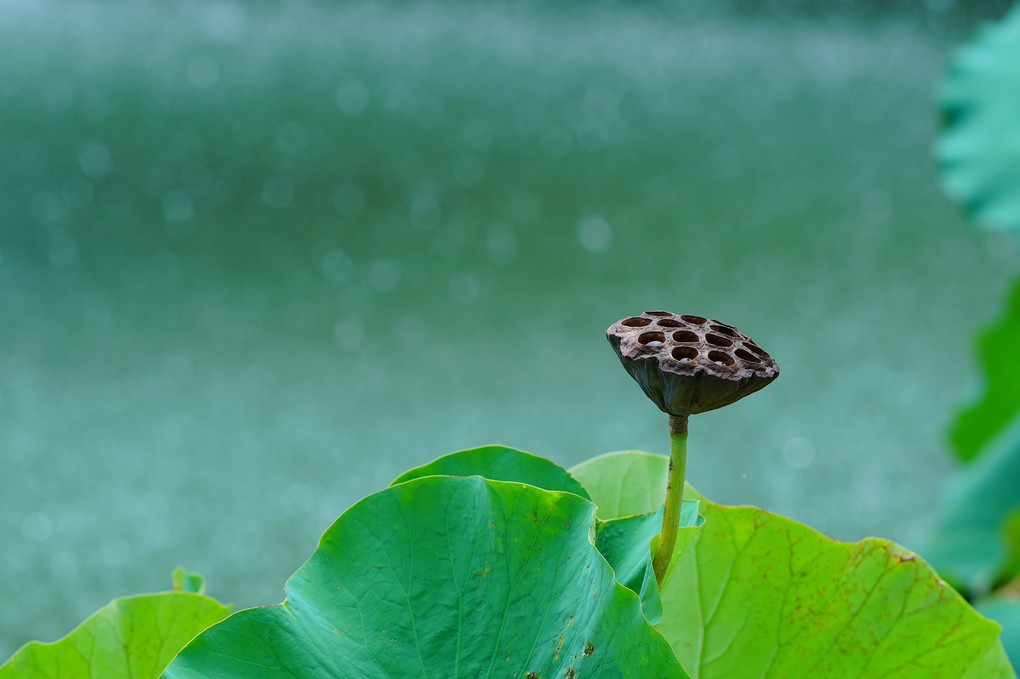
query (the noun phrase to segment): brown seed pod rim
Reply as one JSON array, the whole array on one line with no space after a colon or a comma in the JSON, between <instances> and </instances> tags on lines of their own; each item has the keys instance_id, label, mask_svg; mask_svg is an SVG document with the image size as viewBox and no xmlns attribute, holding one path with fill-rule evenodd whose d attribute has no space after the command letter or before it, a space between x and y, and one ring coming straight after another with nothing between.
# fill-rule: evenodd
<instances>
[{"instance_id":1,"label":"brown seed pod rim","mask_svg":"<svg viewBox=\"0 0 1020 679\"><path fill-rule=\"evenodd\" d=\"M771 356L750 338L733 326L707 317L693 314L678 314L662 311L647 311L642 314L621 319L608 328L607 333L621 357L631 360L656 360L661 370L676 374L693 376L700 373L731 381L738 381L753 377L772 379L778 375L779 367Z\"/></svg>"}]
</instances>

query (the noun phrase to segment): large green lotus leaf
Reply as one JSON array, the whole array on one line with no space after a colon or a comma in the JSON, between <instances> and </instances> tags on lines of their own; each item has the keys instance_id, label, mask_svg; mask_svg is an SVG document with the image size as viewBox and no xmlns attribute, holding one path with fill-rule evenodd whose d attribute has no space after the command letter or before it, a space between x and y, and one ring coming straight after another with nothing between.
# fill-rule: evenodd
<instances>
[{"instance_id":1,"label":"large green lotus leaf","mask_svg":"<svg viewBox=\"0 0 1020 679\"><path fill-rule=\"evenodd\" d=\"M1001 21L982 28L970 43L959 50L952 61L944 82L941 103L945 127L936 147L944 184L949 193L979 226L1004 229L1020 236L1020 9L1014 9Z\"/></svg>"},{"instance_id":2,"label":"large green lotus leaf","mask_svg":"<svg viewBox=\"0 0 1020 679\"><path fill-rule=\"evenodd\" d=\"M948 433L960 459L970 461L1020 413L1020 305L1020 278L1014 282L1005 310L995 323L982 332L977 341L977 349L983 372L983 384L981 393L974 401L959 412ZM1020 131L1020 117L1015 123ZM1016 63L1020 66L1020 53ZM1020 89L1016 93L1020 98Z\"/></svg>"},{"instance_id":3,"label":"large green lotus leaf","mask_svg":"<svg viewBox=\"0 0 1020 679\"><path fill-rule=\"evenodd\" d=\"M175 591L116 599L92 615L65 637L53 643L30 642L18 650L0 669L0 679L155 679L182 647L201 631L222 620L230 613L231 608L198 593ZM186 574L190 583L201 587L201 580L192 574Z\"/></svg>"},{"instance_id":4,"label":"large green lotus leaf","mask_svg":"<svg viewBox=\"0 0 1020 679\"><path fill-rule=\"evenodd\" d=\"M1020 662L1020 597L1008 595L984 597L975 605L980 613L1000 623L1003 629L1001 636L1001 640L1007 654L1015 666Z\"/></svg>"},{"instance_id":5,"label":"large green lotus leaf","mask_svg":"<svg viewBox=\"0 0 1020 679\"><path fill-rule=\"evenodd\" d=\"M834 541L801 524L753 507L724 507L702 499L699 510L706 520L687 545L677 548L661 592L663 616L658 626L691 676L700 679L743 677L783 678L834 677L920 679L995 679L1016 677L998 641L999 625L980 616L919 557L886 540L867 539L855 544ZM589 484L588 489L596 500L601 489ZM660 457L663 471L669 461Z\"/></svg>"},{"instance_id":6,"label":"large green lotus leaf","mask_svg":"<svg viewBox=\"0 0 1020 679\"><path fill-rule=\"evenodd\" d=\"M570 474L582 484L598 507L598 516L603 519L631 516L655 511L664 501L664 495L667 484L668 460L660 455L631 450L604 454L581 463L570 469Z\"/></svg>"},{"instance_id":7,"label":"large green lotus leaf","mask_svg":"<svg viewBox=\"0 0 1020 679\"><path fill-rule=\"evenodd\" d=\"M450 454L404 473L392 483L397 484L421 477L436 475L465 476L477 475L488 479L526 483L548 490L566 491L590 499L588 492L568 471L548 460L516 449L500 446L486 446ZM609 521L597 521L595 544L613 568L618 581L639 595L645 615L653 624L661 615L658 588L654 581L649 543L661 530L661 506L659 511L620 518L612 516ZM684 503L680 525L694 527L701 520L695 503Z\"/></svg>"},{"instance_id":8,"label":"large green lotus leaf","mask_svg":"<svg viewBox=\"0 0 1020 679\"><path fill-rule=\"evenodd\" d=\"M794 521L751 507L725 507L706 502L701 507L707 521L690 546L671 565L662 594L664 614L658 626L692 676L705 679L739 676L796 678L819 677L896 677L902 679L986 679L1016 677L998 641L999 625L980 616L919 557L888 541L870 538L857 543L838 543Z\"/></svg>"},{"instance_id":9,"label":"large green lotus leaf","mask_svg":"<svg viewBox=\"0 0 1020 679\"><path fill-rule=\"evenodd\" d=\"M1020 415L988 447L982 455L962 469L947 485L936 516L936 529L928 545L920 550L946 578L976 591L986 591L1001 577L1014 575L1009 570L1018 568L1016 552L1017 528L1015 515L1020 506Z\"/></svg>"},{"instance_id":10,"label":"large green lotus leaf","mask_svg":"<svg viewBox=\"0 0 1020 679\"><path fill-rule=\"evenodd\" d=\"M575 493L545 491L526 484L494 481L479 477L429 476L392 486L368 497L344 513L324 535L315 554L287 583L287 599L282 605L241 611L203 633L184 649L163 674L165 679L228 678L261 679L420 679L426 677L546 679L569 677L656 679L686 676L663 637L642 617L638 596L615 581L612 570L590 541L595 506Z\"/></svg>"},{"instance_id":11,"label":"large green lotus leaf","mask_svg":"<svg viewBox=\"0 0 1020 679\"><path fill-rule=\"evenodd\" d=\"M509 447L492 445L451 453L426 464L407 471L396 479L393 484L433 475L465 476L478 475L492 480L525 483L547 490L570 492L590 500L585 488L563 468L547 459Z\"/></svg>"}]
</instances>

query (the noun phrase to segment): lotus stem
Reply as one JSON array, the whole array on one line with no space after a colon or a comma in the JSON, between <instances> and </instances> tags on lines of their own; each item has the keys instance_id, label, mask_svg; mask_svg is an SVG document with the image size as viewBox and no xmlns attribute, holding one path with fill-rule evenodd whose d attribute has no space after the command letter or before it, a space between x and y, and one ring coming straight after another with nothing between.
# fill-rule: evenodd
<instances>
[{"instance_id":1,"label":"lotus stem","mask_svg":"<svg viewBox=\"0 0 1020 679\"><path fill-rule=\"evenodd\" d=\"M653 562L653 571L660 589L674 551L678 532L685 478L688 416L727 406L769 384L779 376L779 367L775 360L749 337L732 326L704 316L654 310L619 320L607 329L606 336L627 371L658 408L669 415L671 445L667 491L664 507L663 524Z\"/></svg>"},{"instance_id":2,"label":"lotus stem","mask_svg":"<svg viewBox=\"0 0 1020 679\"><path fill-rule=\"evenodd\" d=\"M674 551L677 536L684 489L688 430L688 415L670 415L669 424L671 441L669 467L662 528L659 538L658 546L653 561L653 570L657 584L661 588L664 579Z\"/></svg>"}]
</instances>

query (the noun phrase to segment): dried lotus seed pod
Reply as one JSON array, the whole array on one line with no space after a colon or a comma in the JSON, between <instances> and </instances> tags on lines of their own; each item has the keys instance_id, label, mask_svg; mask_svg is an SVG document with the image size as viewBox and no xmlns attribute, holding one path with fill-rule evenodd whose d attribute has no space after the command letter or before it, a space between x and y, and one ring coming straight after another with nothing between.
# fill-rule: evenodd
<instances>
[{"instance_id":1,"label":"dried lotus seed pod","mask_svg":"<svg viewBox=\"0 0 1020 679\"><path fill-rule=\"evenodd\" d=\"M686 314L680 315L662 311L648 311L643 314L622 319L608 328L607 336L625 368L638 383L649 398L663 411L674 416L687 416L726 406L762 388L778 377L779 368L775 361L751 339L732 326L700 316Z\"/></svg>"}]
</instances>

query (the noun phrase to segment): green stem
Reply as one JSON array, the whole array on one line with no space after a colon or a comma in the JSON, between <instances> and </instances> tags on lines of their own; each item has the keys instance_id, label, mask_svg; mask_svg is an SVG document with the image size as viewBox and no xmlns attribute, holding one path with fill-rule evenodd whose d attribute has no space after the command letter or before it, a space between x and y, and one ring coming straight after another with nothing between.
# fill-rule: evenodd
<instances>
[{"instance_id":1,"label":"green stem","mask_svg":"<svg viewBox=\"0 0 1020 679\"><path fill-rule=\"evenodd\" d=\"M653 561L653 569L657 583L661 587L674 550L678 529L685 479L687 433L688 417L670 415L669 421L671 441L668 478L662 528L657 549Z\"/></svg>"}]
</instances>

